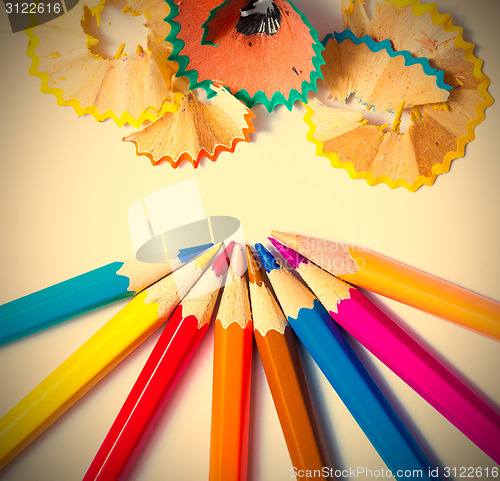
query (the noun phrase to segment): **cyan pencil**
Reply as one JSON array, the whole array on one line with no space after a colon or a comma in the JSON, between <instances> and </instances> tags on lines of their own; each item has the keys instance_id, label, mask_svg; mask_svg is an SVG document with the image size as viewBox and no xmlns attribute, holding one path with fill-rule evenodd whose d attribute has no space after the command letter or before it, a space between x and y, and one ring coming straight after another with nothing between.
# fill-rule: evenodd
<instances>
[{"instance_id":1,"label":"cyan pencil","mask_svg":"<svg viewBox=\"0 0 500 481\"><path fill-rule=\"evenodd\" d=\"M111 303L132 296L167 275L187 261L210 246L210 244L180 251L178 255L164 263L147 263L132 259L122 262L114 262L12 301L6 303L0 306L0 345L10 342Z\"/></svg>"},{"instance_id":2,"label":"cyan pencil","mask_svg":"<svg viewBox=\"0 0 500 481\"><path fill-rule=\"evenodd\" d=\"M167 319L181 300L206 269L220 246L216 246L156 283L136 296L123 308L8 412L0 420L0 468L6 464L56 420L92 387L141 343Z\"/></svg>"}]
</instances>

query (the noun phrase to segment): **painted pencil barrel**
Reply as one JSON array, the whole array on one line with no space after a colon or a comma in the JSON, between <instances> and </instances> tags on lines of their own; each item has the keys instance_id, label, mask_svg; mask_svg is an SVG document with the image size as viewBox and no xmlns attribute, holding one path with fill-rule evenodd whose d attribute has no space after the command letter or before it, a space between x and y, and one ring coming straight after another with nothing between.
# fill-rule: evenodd
<instances>
[{"instance_id":1,"label":"painted pencil barrel","mask_svg":"<svg viewBox=\"0 0 500 481\"><path fill-rule=\"evenodd\" d=\"M343 336L340 329L320 302L307 287L280 264L269 251L260 244L255 245L290 324L318 366L322 371L381 457L397 479L404 479L404 471L408 469L422 473L422 479L430 479L429 468L432 466L418 445ZM302 262L303 257L295 259L280 248L280 250L294 267L298 267Z\"/></svg>"},{"instance_id":2,"label":"painted pencil barrel","mask_svg":"<svg viewBox=\"0 0 500 481\"><path fill-rule=\"evenodd\" d=\"M126 297L131 296L135 292L128 291L129 279L116 273L123 266L123 262L114 262L107 265L4 304L0 306L0 345L4 344L46 328L50 326Z\"/></svg>"},{"instance_id":3,"label":"painted pencil barrel","mask_svg":"<svg viewBox=\"0 0 500 481\"><path fill-rule=\"evenodd\" d=\"M359 268L356 273L338 276L346 281L387 297L425 311L495 338L500 340L500 303L494 301L393 260L372 251L350 247L349 251Z\"/></svg>"},{"instance_id":4,"label":"painted pencil barrel","mask_svg":"<svg viewBox=\"0 0 500 481\"><path fill-rule=\"evenodd\" d=\"M288 317L288 321L314 360L331 384L388 467L394 473L415 469L423 473L423 479L431 479L427 476L428 468L432 466L402 422L354 353L325 309L315 300L313 309L302 308L296 319Z\"/></svg>"},{"instance_id":5,"label":"painted pencil barrel","mask_svg":"<svg viewBox=\"0 0 500 481\"><path fill-rule=\"evenodd\" d=\"M4 466L70 407L141 342L160 325L163 320L158 318L158 303L145 304L146 291L129 302L126 306L48 376L4 416L0 420L0 467Z\"/></svg>"},{"instance_id":6,"label":"painted pencil barrel","mask_svg":"<svg viewBox=\"0 0 500 481\"><path fill-rule=\"evenodd\" d=\"M351 288L349 292L350 298L341 301L337 306L337 312L330 312L332 317L362 344L383 362L420 395L467 436L496 462L500 462L500 415L409 335L389 318L356 289Z\"/></svg>"},{"instance_id":7,"label":"painted pencil barrel","mask_svg":"<svg viewBox=\"0 0 500 481\"><path fill-rule=\"evenodd\" d=\"M264 336L257 329L254 334L256 342L276 409L293 467L300 472L317 470L321 472L323 467L331 466L323 437L318 425L296 344L291 328L286 326L283 333L270 329Z\"/></svg>"},{"instance_id":8,"label":"painted pencil barrel","mask_svg":"<svg viewBox=\"0 0 500 481\"><path fill-rule=\"evenodd\" d=\"M145 365L85 476L83 481L110 481L125 478L132 467L141 449L163 410L208 327L208 323L198 329L198 320L194 315L183 318L181 306L173 314L162 333Z\"/></svg>"},{"instance_id":9,"label":"painted pencil barrel","mask_svg":"<svg viewBox=\"0 0 500 481\"><path fill-rule=\"evenodd\" d=\"M218 318L215 323L214 349L212 415L212 425L211 430L209 479L215 481L243 481L247 479L249 420L250 407L251 359L253 339L253 327L251 321L243 329L238 322L231 322L226 329Z\"/></svg>"}]
</instances>

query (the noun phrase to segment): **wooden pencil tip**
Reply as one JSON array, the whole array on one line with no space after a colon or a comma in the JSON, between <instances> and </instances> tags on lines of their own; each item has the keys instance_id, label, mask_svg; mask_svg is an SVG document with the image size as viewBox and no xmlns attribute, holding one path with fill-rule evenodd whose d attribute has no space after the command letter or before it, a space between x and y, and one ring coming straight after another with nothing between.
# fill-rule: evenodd
<instances>
[{"instance_id":1,"label":"wooden pencil tip","mask_svg":"<svg viewBox=\"0 0 500 481\"><path fill-rule=\"evenodd\" d=\"M212 268L216 275L219 277L225 273L228 267L235 243L234 241L231 241L213 263Z\"/></svg>"},{"instance_id":2,"label":"wooden pencil tip","mask_svg":"<svg viewBox=\"0 0 500 481\"><path fill-rule=\"evenodd\" d=\"M242 245L235 242L232 254L230 263L230 267L232 271L235 275L239 277L243 277L247 269L247 264L245 255L244 250Z\"/></svg>"},{"instance_id":3,"label":"wooden pencil tip","mask_svg":"<svg viewBox=\"0 0 500 481\"><path fill-rule=\"evenodd\" d=\"M278 231L272 230L270 235L272 236L284 244L293 249L296 250L299 248L300 242L300 236L295 234L286 233Z\"/></svg>"},{"instance_id":4,"label":"wooden pencil tip","mask_svg":"<svg viewBox=\"0 0 500 481\"><path fill-rule=\"evenodd\" d=\"M268 273L276 269L280 269L282 267L278 263L273 255L260 243L255 243L255 247L259 256L261 260L262 264L266 271Z\"/></svg>"},{"instance_id":5,"label":"wooden pencil tip","mask_svg":"<svg viewBox=\"0 0 500 481\"><path fill-rule=\"evenodd\" d=\"M250 283L261 285L264 281L263 275L259 269L258 265L250 247L247 244L246 248L246 252L248 269L248 278Z\"/></svg>"},{"instance_id":6,"label":"wooden pencil tip","mask_svg":"<svg viewBox=\"0 0 500 481\"><path fill-rule=\"evenodd\" d=\"M274 238L269 237L268 239L293 269L296 269L303 263L307 264L308 263L307 259L300 254L296 252L289 247L279 242Z\"/></svg>"},{"instance_id":7,"label":"wooden pencil tip","mask_svg":"<svg viewBox=\"0 0 500 481\"><path fill-rule=\"evenodd\" d=\"M219 250L221 246L221 243L219 243L193 260L194 261L197 268L202 268L203 270L208 267L208 266L215 255Z\"/></svg>"}]
</instances>

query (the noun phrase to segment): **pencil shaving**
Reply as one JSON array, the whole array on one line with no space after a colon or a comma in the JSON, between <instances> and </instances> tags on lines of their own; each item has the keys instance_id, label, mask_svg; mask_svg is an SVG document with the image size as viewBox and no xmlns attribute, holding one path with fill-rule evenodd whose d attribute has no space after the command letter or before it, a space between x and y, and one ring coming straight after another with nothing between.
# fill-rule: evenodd
<instances>
[{"instance_id":1,"label":"pencil shaving","mask_svg":"<svg viewBox=\"0 0 500 481\"><path fill-rule=\"evenodd\" d=\"M41 79L41 92L55 95L59 105L72 106L78 115L91 114L99 121L111 118L120 126L129 123L138 128L144 121L156 119L163 112L176 110L180 96L172 90L171 80L177 69L177 63L167 60L172 47L164 41L169 29L163 18L170 12L165 3L158 0L130 1L122 14L136 17L142 14L146 20L144 25L149 31L145 48L140 45L131 52L125 52L123 43L113 58L104 58L94 50L99 40L87 34L87 23L94 18L99 28L101 11L105 6L105 2L111 3L115 0L89 0L80 3L70 11L55 20L26 31L29 38L27 54L32 60L29 73Z\"/></svg>"},{"instance_id":2,"label":"pencil shaving","mask_svg":"<svg viewBox=\"0 0 500 481\"><path fill-rule=\"evenodd\" d=\"M171 33L166 39L174 45L171 59L180 63L179 75L189 78L191 89L202 87L211 96L210 87L218 78L218 83L226 87L250 108L257 103L263 103L269 112L282 103L290 110L296 100L306 101L308 91L316 90L316 82L320 75L319 67L323 62L320 53L323 48L317 37L317 33L311 26L305 16L289 0L273 0L271 7L273 20L271 29L261 29L261 13L246 15L246 8L251 2L242 0L218 2L211 0L205 0L197 2L166 0L172 10L167 20L171 25ZM245 27L239 28L243 22Z\"/></svg>"},{"instance_id":3,"label":"pencil shaving","mask_svg":"<svg viewBox=\"0 0 500 481\"><path fill-rule=\"evenodd\" d=\"M373 52L365 42L354 43L352 39L347 37L339 43L335 38L329 38L324 51L325 64L322 68L324 78L323 83L330 89L331 97L344 103L353 92L361 103L372 107L379 111L386 111L395 112L403 101L406 108L429 103L445 102L448 98L448 91L438 86L436 77L427 74L420 63L409 64L403 55L390 55L390 51L383 49ZM371 48L381 47L374 44Z\"/></svg>"},{"instance_id":4,"label":"pencil shaving","mask_svg":"<svg viewBox=\"0 0 500 481\"><path fill-rule=\"evenodd\" d=\"M406 134L399 133L399 123L389 132L383 132L369 125L362 125L352 114L344 119L341 111L332 111L327 114L325 108L317 108L318 104L312 104L305 117L310 129L307 138L317 145L317 154L329 158L333 167L346 169L352 178L364 178L370 186L385 182L391 188L404 187L413 192L423 185L432 185L439 174L447 172L453 159L463 156L466 144L474 139L474 127L484 120L484 110L494 101L487 91L489 80L481 71L482 62L473 55L474 45L463 40L462 29L452 25L450 16L438 14L435 4L422 4L417 0L393 0L377 3L375 17L370 21L362 1L342 0L344 27L359 37L367 35L376 42L390 42L396 52L406 52L418 60L423 59L442 73L444 82L452 88L446 102L430 98L404 99L406 108L411 110L411 125ZM397 105L386 102L385 91L391 92L392 88L380 90L385 95L372 97L373 82L363 76L366 63L370 67L371 61L358 62L351 51L354 47L345 47L350 53L342 56L327 46L325 72L325 78L334 77L336 81L331 94L341 100L354 90L366 104L393 109ZM330 128L330 136L325 134ZM361 56L367 58L366 52ZM355 140L358 146L352 145Z\"/></svg>"},{"instance_id":5,"label":"pencil shaving","mask_svg":"<svg viewBox=\"0 0 500 481\"><path fill-rule=\"evenodd\" d=\"M181 101L179 109L175 114L168 112L144 128L127 136L122 140L134 143L137 155L142 155L148 157L154 166L167 160L175 169L184 161L189 161L196 169L204 156L214 162L222 151L233 152L238 142L249 142L249 133L255 131L251 120L255 115L224 88L218 87L212 87L216 95L212 100L210 105L204 103L195 96L193 92L189 92Z\"/></svg>"}]
</instances>

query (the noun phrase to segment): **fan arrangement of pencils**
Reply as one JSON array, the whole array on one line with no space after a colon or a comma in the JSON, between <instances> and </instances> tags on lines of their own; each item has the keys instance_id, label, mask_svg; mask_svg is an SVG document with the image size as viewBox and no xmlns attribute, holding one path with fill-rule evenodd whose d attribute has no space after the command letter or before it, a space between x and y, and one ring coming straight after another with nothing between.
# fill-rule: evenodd
<instances>
[{"instance_id":1,"label":"fan arrangement of pencils","mask_svg":"<svg viewBox=\"0 0 500 481\"><path fill-rule=\"evenodd\" d=\"M376 253L327 240L273 231L270 241L276 253L257 243L254 250L237 243L190 250L165 265L143 265L130 267L133 263L116 263L0 306L4 343L131 294L133 299L0 420L0 467L6 465L162 324L167 323L157 342L84 477L84 481L125 479L181 376L214 319L214 359L209 471L210 480L245 480L247 475L252 352L255 339L295 474L304 479L315 477L310 473L320 473L327 479L334 479L335 468L318 419L296 343L299 339L396 479L403 479L406 470L422 473L421 479L432 479L432 463L344 337L341 327L347 331L492 459L500 463L500 413L365 296L354 286L362 287L500 340L500 304ZM43 312L43 322L15 332L6 328L11 324L29 325L25 320L36 317ZM56 310L55 306L75 303L75 309ZM77 302L81 298L89 298L85 306Z\"/></svg>"}]
</instances>

